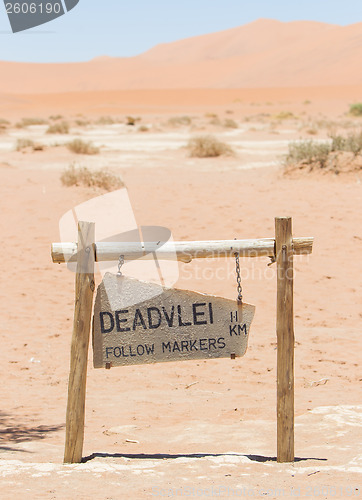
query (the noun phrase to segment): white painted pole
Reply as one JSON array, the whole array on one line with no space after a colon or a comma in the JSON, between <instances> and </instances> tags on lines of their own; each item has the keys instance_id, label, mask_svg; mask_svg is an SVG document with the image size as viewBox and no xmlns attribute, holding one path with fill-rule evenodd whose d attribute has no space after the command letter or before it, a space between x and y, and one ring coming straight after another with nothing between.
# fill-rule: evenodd
<instances>
[{"instance_id":1,"label":"white painted pole","mask_svg":"<svg viewBox=\"0 0 362 500\"><path fill-rule=\"evenodd\" d=\"M131 260L139 258L146 259L154 259L155 252L159 260L177 260L185 262L189 262L197 258L203 258L232 257L237 252L242 257L258 257L265 256L274 258L275 254L275 238L265 238L263 239L208 241L168 242L148 242L144 243L136 242L99 242L95 244L96 261L117 261L122 254L125 260ZM52 243L52 255L53 263L76 262L77 256L77 243ZM312 252L313 241L312 237L293 238L293 251L294 255L309 254Z\"/></svg>"}]
</instances>

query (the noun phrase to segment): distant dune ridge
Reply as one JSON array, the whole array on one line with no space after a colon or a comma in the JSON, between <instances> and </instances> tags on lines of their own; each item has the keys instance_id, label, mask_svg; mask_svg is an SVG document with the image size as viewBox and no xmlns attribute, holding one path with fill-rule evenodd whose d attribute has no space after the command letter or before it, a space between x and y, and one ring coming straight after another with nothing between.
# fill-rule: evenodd
<instances>
[{"instance_id":1,"label":"distant dune ridge","mask_svg":"<svg viewBox=\"0 0 362 500\"><path fill-rule=\"evenodd\" d=\"M297 87L331 85L362 85L362 23L341 26L309 21L282 22L274 20L260 19L249 24L224 31L159 45L136 57L126 58L101 57L84 63L42 64L0 62L0 93L45 93L76 91L92 91L130 89L224 88Z\"/></svg>"}]
</instances>

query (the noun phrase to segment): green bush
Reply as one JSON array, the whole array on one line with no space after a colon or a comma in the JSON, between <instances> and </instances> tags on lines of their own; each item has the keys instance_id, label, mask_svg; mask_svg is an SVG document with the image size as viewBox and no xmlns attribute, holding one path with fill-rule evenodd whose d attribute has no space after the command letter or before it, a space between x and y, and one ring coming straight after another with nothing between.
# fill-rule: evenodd
<instances>
[{"instance_id":1,"label":"green bush","mask_svg":"<svg viewBox=\"0 0 362 500\"><path fill-rule=\"evenodd\" d=\"M289 150L284 163L288 166L295 164L302 163L309 165L318 164L321 168L325 168L329 155L332 153L345 152L353 153L355 157L362 154L362 130L344 137L344 136L335 134L330 136L331 142L329 143L318 143L310 140L308 141L294 142L289 144Z\"/></svg>"},{"instance_id":2,"label":"green bush","mask_svg":"<svg viewBox=\"0 0 362 500\"><path fill-rule=\"evenodd\" d=\"M352 152L356 156L362 152L362 130L358 132L350 134L346 137L339 135L331 135L332 143L331 147L331 151L341 151Z\"/></svg>"},{"instance_id":3,"label":"green bush","mask_svg":"<svg viewBox=\"0 0 362 500\"><path fill-rule=\"evenodd\" d=\"M307 164L311 164L315 162L318 162L322 168L325 166L328 156L331 151L331 146L327 143L318 143L311 141L303 141L299 142L294 142L289 144L288 151L288 155L286 156L285 163L288 165L295 163L303 162Z\"/></svg>"},{"instance_id":4,"label":"green bush","mask_svg":"<svg viewBox=\"0 0 362 500\"><path fill-rule=\"evenodd\" d=\"M349 113L354 116L362 116L362 102L358 102L360 103L355 103L350 105Z\"/></svg>"}]
</instances>

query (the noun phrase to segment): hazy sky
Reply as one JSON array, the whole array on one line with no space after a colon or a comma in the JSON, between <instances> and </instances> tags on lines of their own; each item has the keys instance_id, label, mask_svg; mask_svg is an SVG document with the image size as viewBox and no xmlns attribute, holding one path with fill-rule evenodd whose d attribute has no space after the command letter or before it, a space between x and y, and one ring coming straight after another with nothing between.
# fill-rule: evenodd
<instances>
[{"instance_id":1,"label":"hazy sky","mask_svg":"<svg viewBox=\"0 0 362 500\"><path fill-rule=\"evenodd\" d=\"M15 34L11 33L4 3L0 0L0 60L39 62L84 61L101 55L118 56L132 56L143 52L159 43L172 41L193 36L222 30L246 24L262 17L276 19L283 21L300 20L313 20L342 25L362 22L362 0L124 0L81 0L73 10L57 19L32 30Z\"/></svg>"}]
</instances>

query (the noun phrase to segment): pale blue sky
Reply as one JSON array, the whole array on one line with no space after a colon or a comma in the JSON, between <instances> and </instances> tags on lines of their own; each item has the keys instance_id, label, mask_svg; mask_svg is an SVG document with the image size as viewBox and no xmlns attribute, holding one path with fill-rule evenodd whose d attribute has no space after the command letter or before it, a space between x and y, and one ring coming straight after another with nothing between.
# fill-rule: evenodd
<instances>
[{"instance_id":1,"label":"pale blue sky","mask_svg":"<svg viewBox=\"0 0 362 500\"><path fill-rule=\"evenodd\" d=\"M242 25L262 17L284 21L299 20L313 20L342 25L362 22L362 0L163 0L81 0L75 8L65 15L49 23L29 31L15 34L11 33L9 23L3 2L0 0L0 60L17 61L42 62L84 61L103 55L123 57L136 55L147 50L156 44L222 30Z\"/></svg>"}]
</instances>

